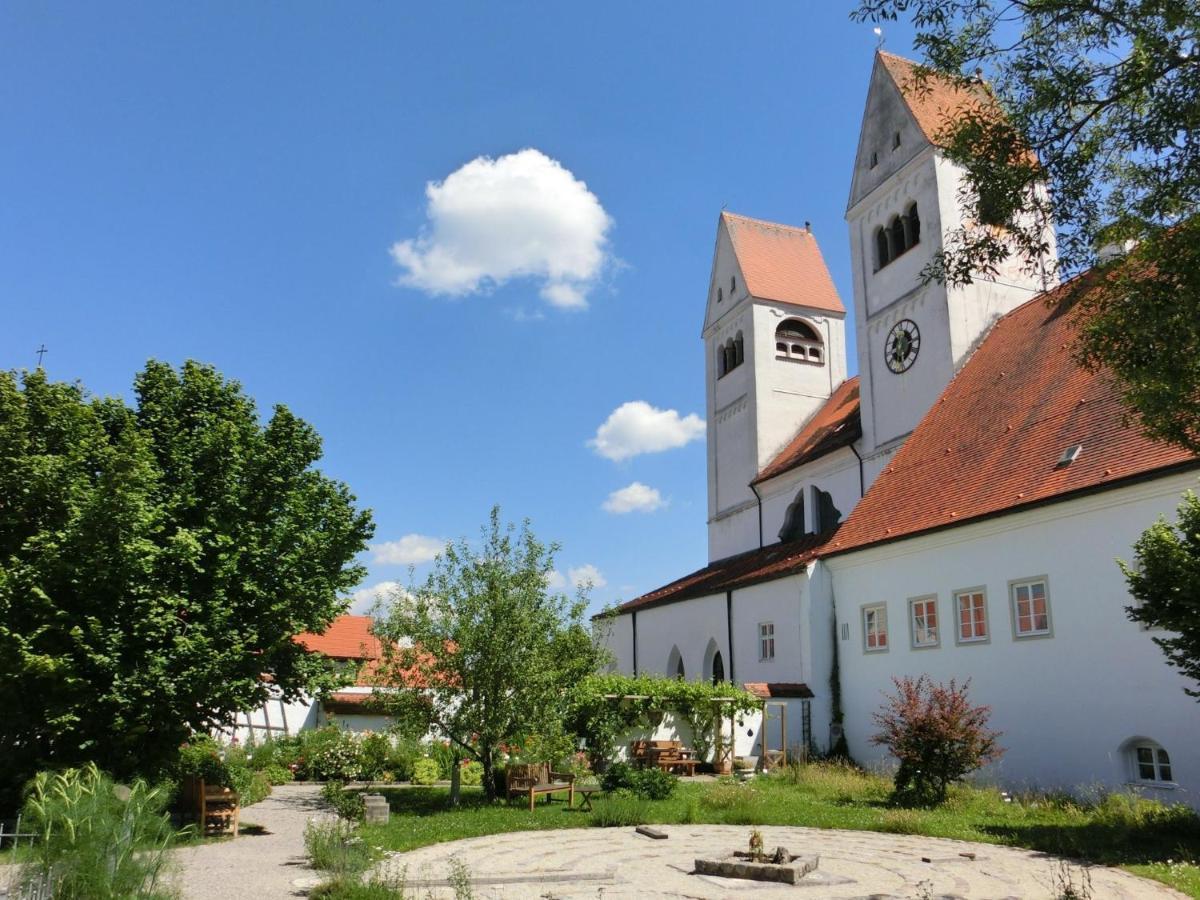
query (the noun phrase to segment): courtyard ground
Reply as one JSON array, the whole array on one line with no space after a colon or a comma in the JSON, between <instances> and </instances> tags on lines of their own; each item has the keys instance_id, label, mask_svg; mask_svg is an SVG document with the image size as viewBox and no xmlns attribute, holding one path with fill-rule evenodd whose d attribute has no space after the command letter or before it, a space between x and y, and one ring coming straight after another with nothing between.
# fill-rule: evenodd
<instances>
[{"instance_id":1,"label":"courtyard ground","mask_svg":"<svg viewBox=\"0 0 1200 900\"><path fill-rule=\"evenodd\" d=\"M790 827L761 827L767 849L782 845L794 854L819 854L819 867L794 887L690 874L697 857L719 857L746 846L749 828L738 826L661 826L669 838L658 841L639 835L631 827L545 832L519 832L440 844L393 856L380 867L393 876L403 870L407 887L416 896L454 896L447 876L454 858L467 866L476 898L518 898L541 897L569 900L631 898L721 898L743 896L767 898L946 898L1058 898L1069 881L1081 889L1085 871L1076 864L1047 854L1015 848L914 836ZM1089 867L1091 894L1071 894L1113 900L1182 898L1184 894L1113 867Z\"/></svg>"}]
</instances>

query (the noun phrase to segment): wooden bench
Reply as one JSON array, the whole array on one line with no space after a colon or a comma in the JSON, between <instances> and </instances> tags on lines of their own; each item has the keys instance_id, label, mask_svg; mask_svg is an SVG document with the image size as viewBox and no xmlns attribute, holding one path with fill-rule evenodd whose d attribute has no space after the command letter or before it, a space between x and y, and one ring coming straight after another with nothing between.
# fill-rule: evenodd
<instances>
[{"instance_id":1,"label":"wooden bench","mask_svg":"<svg viewBox=\"0 0 1200 900\"><path fill-rule=\"evenodd\" d=\"M648 741L645 756L646 763L665 771L674 771L682 769L686 775L694 775L696 767L699 763L690 749L683 748L680 741Z\"/></svg>"},{"instance_id":2,"label":"wooden bench","mask_svg":"<svg viewBox=\"0 0 1200 900\"><path fill-rule=\"evenodd\" d=\"M545 795L550 803L553 793L568 792L568 805L574 807L574 774L551 771L549 764L541 764L516 764L508 766L506 770L506 794L509 799L515 795L528 795L530 812L534 811L536 796Z\"/></svg>"},{"instance_id":3,"label":"wooden bench","mask_svg":"<svg viewBox=\"0 0 1200 900\"><path fill-rule=\"evenodd\" d=\"M207 784L203 779L189 778L184 781L183 789L185 801L195 812L202 835L208 835L230 833L235 837L239 834L240 807L238 794L230 788Z\"/></svg>"}]
</instances>

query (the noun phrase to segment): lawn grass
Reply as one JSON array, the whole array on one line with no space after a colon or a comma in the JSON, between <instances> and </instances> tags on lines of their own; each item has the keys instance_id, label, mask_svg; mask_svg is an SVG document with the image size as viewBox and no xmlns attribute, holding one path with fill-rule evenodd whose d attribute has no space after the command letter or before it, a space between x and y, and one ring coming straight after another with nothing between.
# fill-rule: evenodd
<instances>
[{"instance_id":1,"label":"lawn grass","mask_svg":"<svg viewBox=\"0 0 1200 900\"><path fill-rule=\"evenodd\" d=\"M682 783L671 799L640 803L647 824L731 824L786 825L913 834L1023 847L1119 867L1165 883L1193 897L1200 897L1200 819L1189 810L1116 794L1088 803L1066 797L1034 795L1006 800L995 790L962 786L953 789L947 804L932 810L894 809L887 804L890 781L845 766L811 765L747 785L716 783ZM589 827L607 816L568 809L564 803L539 804L532 814L524 804L486 803L478 789L465 789L461 806L450 809L445 787L385 789L393 815L386 826L363 826L362 835L368 845L395 851L406 851L441 842L513 831Z\"/></svg>"}]
</instances>

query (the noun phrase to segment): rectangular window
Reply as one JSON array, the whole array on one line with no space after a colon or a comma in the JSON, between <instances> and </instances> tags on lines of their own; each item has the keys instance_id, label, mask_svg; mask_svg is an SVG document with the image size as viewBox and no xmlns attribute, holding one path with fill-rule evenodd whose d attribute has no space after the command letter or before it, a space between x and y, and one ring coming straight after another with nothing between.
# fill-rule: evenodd
<instances>
[{"instance_id":1,"label":"rectangular window","mask_svg":"<svg viewBox=\"0 0 1200 900\"><path fill-rule=\"evenodd\" d=\"M759 624L760 650L760 660L762 661L775 659L775 631L773 623L768 622Z\"/></svg>"},{"instance_id":2,"label":"rectangular window","mask_svg":"<svg viewBox=\"0 0 1200 900\"><path fill-rule=\"evenodd\" d=\"M887 619L886 605L881 605L863 607L864 649L869 652L886 651L888 646Z\"/></svg>"},{"instance_id":3,"label":"rectangular window","mask_svg":"<svg viewBox=\"0 0 1200 900\"><path fill-rule=\"evenodd\" d=\"M912 637L912 645L917 648L937 646L939 642L936 597L928 597L909 600Z\"/></svg>"},{"instance_id":4,"label":"rectangular window","mask_svg":"<svg viewBox=\"0 0 1200 900\"><path fill-rule=\"evenodd\" d=\"M1047 636L1051 631L1047 585L1045 579L1032 579L1010 583L1014 631L1015 637Z\"/></svg>"},{"instance_id":5,"label":"rectangular window","mask_svg":"<svg viewBox=\"0 0 1200 900\"><path fill-rule=\"evenodd\" d=\"M956 592L956 603L958 618L958 643L985 642L988 638L988 631L985 594L982 588Z\"/></svg>"}]
</instances>

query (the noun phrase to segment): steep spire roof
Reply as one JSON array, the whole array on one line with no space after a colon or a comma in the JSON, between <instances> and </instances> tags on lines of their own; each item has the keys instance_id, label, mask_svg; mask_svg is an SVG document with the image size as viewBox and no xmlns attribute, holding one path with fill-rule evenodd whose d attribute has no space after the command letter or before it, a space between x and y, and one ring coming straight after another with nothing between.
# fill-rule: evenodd
<instances>
[{"instance_id":1,"label":"steep spire roof","mask_svg":"<svg viewBox=\"0 0 1200 900\"><path fill-rule=\"evenodd\" d=\"M919 75L920 63L881 50L877 52L880 62L897 87L909 110L925 137L933 144L941 145L940 137L949 122L959 113L972 109L998 109L994 98L982 83L971 88L963 87L935 72L930 72L924 79Z\"/></svg>"},{"instance_id":2,"label":"steep spire roof","mask_svg":"<svg viewBox=\"0 0 1200 900\"><path fill-rule=\"evenodd\" d=\"M722 211L721 218L727 230L748 291L753 297L842 314L846 310L838 295L814 235L808 228L798 228L759 220Z\"/></svg>"}]
</instances>

